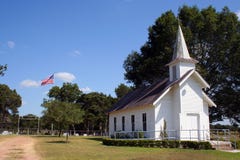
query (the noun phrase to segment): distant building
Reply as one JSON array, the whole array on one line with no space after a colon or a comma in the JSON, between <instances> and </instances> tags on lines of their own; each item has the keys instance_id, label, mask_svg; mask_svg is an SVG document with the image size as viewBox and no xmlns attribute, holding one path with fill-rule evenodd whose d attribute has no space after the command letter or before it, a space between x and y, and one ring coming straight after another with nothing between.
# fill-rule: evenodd
<instances>
[{"instance_id":1,"label":"distant building","mask_svg":"<svg viewBox=\"0 0 240 160\"><path fill-rule=\"evenodd\" d=\"M176 45L175 45L173 57L171 62L166 65L169 67L169 78L165 79L146 87L136 89L135 91L129 93L125 96L116 104L113 107L109 112L109 134L116 137L116 132L120 132L131 138L134 138L133 133L142 132L145 138L160 139L168 138L168 139L191 140L210 140L209 123L209 113L208 108L217 105L204 93L203 89L209 88L209 85L195 69L196 60L190 57L182 31L180 25L177 34Z\"/></svg>"}]
</instances>

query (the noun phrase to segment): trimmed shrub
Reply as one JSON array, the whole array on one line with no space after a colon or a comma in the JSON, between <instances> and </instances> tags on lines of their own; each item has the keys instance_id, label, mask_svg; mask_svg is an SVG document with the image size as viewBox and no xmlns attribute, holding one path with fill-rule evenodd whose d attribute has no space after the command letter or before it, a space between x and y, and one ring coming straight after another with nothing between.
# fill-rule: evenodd
<instances>
[{"instance_id":1,"label":"trimmed shrub","mask_svg":"<svg viewBox=\"0 0 240 160\"><path fill-rule=\"evenodd\" d=\"M137 147L135 146L142 147L150 147L167 148L176 148L193 149L212 149L212 147L210 143L208 142L202 142L188 141L184 141L166 140L128 140L108 139L103 139L103 143L104 145L115 146L132 146Z\"/></svg>"}]
</instances>

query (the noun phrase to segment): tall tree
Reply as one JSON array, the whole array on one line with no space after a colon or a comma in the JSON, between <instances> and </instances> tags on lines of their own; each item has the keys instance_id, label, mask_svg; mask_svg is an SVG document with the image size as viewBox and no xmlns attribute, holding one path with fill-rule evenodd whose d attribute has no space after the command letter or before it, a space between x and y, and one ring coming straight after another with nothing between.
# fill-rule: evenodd
<instances>
[{"instance_id":1,"label":"tall tree","mask_svg":"<svg viewBox=\"0 0 240 160\"><path fill-rule=\"evenodd\" d=\"M49 99L47 100L45 99L42 105L44 108L43 115L44 113L44 119L50 122L54 122L56 123L59 130L59 136L60 136L62 129L69 129L70 126L73 126L73 129L75 124L81 123L83 120L84 111L81 109L81 105L77 103L76 103L82 93L79 89L77 85L78 84L64 83L62 87L60 88L57 86L52 87L49 92Z\"/></svg>"},{"instance_id":2,"label":"tall tree","mask_svg":"<svg viewBox=\"0 0 240 160\"><path fill-rule=\"evenodd\" d=\"M178 22L177 19L171 11L168 11L155 21L155 25L154 25L148 29L149 34L148 35L148 40L141 48L141 54L135 51L130 54L124 62L123 66L125 70L125 78L128 82L133 83L137 87L144 85L148 85L154 82L160 78L165 77L168 75L166 64L170 61L173 51L174 41L176 35L177 27Z\"/></svg>"},{"instance_id":3,"label":"tall tree","mask_svg":"<svg viewBox=\"0 0 240 160\"><path fill-rule=\"evenodd\" d=\"M124 62L125 74L125 79L136 87L143 85L147 85L151 84L158 79L163 78L168 76L168 68L164 66L171 61L175 40L176 32L178 24L181 24L189 51L192 57L198 60L197 69L210 85L212 87L207 91L209 96L215 101L218 106L217 108L210 108L211 120L221 120L225 118L231 119L233 123L240 123L240 112L238 99L240 99L240 72L239 68L240 52L240 23L235 13L231 12L227 7L223 8L221 12L217 12L212 6L201 10L194 6L194 7L183 6L183 7L179 9L178 18L169 10L156 20L154 25L149 28L149 34L147 42L141 47L140 53L134 52L131 53Z\"/></svg>"},{"instance_id":4,"label":"tall tree","mask_svg":"<svg viewBox=\"0 0 240 160\"><path fill-rule=\"evenodd\" d=\"M80 108L79 104L66 102L59 101L55 100L50 100L52 101L45 101L42 105L44 108L43 115L44 113L45 121L46 119L52 123L56 124L55 127L59 129L59 136L60 136L63 129L68 130L70 126L73 126L74 129L74 125L77 124L81 123L83 120L84 111Z\"/></svg>"},{"instance_id":5,"label":"tall tree","mask_svg":"<svg viewBox=\"0 0 240 160\"><path fill-rule=\"evenodd\" d=\"M106 113L109 108L113 105L113 102L115 102L111 96L107 96L101 93L93 92L92 93L84 94L81 97L78 102L78 103L82 104L82 108L85 112L84 119L84 129L85 129L89 131L94 130L99 130L102 132L104 132L107 128L107 115Z\"/></svg>"},{"instance_id":6,"label":"tall tree","mask_svg":"<svg viewBox=\"0 0 240 160\"><path fill-rule=\"evenodd\" d=\"M49 92L48 94L49 98L54 98L52 99L58 100L64 102L71 102L75 103L78 99L81 96L82 92L79 88L77 84L65 83L63 83L63 85L60 89L58 86L54 86Z\"/></svg>"},{"instance_id":7,"label":"tall tree","mask_svg":"<svg viewBox=\"0 0 240 160\"><path fill-rule=\"evenodd\" d=\"M0 114L1 122L7 122L9 118L9 116L14 115L18 113L18 109L21 105L22 104L21 97L16 91L15 89L13 90L11 90L8 86L4 84L0 84Z\"/></svg>"}]
</instances>

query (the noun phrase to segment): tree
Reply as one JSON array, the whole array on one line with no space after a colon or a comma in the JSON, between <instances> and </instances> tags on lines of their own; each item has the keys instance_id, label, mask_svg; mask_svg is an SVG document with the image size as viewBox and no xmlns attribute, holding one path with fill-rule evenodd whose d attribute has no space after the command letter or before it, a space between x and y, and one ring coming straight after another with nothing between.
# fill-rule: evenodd
<instances>
[{"instance_id":1,"label":"tree","mask_svg":"<svg viewBox=\"0 0 240 160\"><path fill-rule=\"evenodd\" d=\"M85 112L84 118L84 122L83 124L85 129L89 131L98 130L102 131L100 132L106 131L107 127L107 120L108 118L106 113L108 109L112 106L115 101L111 96L107 96L101 93L93 92L92 93L84 94L81 96L78 102L78 103L82 104L82 108Z\"/></svg>"},{"instance_id":2,"label":"tree","mask_svg":"<svg viewBox=\"0 0 240 160\"><path fill-rule=\"evenodd\" d=\"M115 87L115 92L117 96L118 99L122 98L124 96L132 90L131 88L121 83L116 89Z\"/></svg>"},{"instance_id":3,"label":"tree","mask_svg":"<svg viewBox=\"0 0 240 160\"><path fill-rule=\"evenodd\" d=\"M207 8L200 10L196 7L183 6L183 7L179 9L178 18L169 10L156 20L154 25L149 28L148 40L141 48L140 53L134 52L131 53L124 62L125 78L128 82L133 83L134 87L151 84L155 81L162 78L168 77L168 69L165 65L171 61L175 40L178 23L181 25L185 38L191 56L199 61L196 67L198 71L210 85L212 87L207 92L210 97L215 101L218 106L219 107L210 109L211 119L213 121L221 120L225 118L231 119L232 123L240 123L240 111L238 98L240 100L240 62L240 23L235 13L231 12L227 7L223 8L221 12L217 12L214 8L210 6Z\"/></svg>"},{"instance_id":4,"label":"tree","mask_svg":"<svg viewBox=\"0 0 240 160\"><path fill-rule=\"evenodd\" d=\"M45 99L42 105L44 108L43 115L44 113L44 119L50 122L54 122L56 123L59 130L59 137L63 129L69 129L70 126L73 126L73 129L75 124L81 123L83 120L84 111L81 109L81 105L77 103L76 103L82 93L79 89L77 85L78 84L64 83L62 87L60 88L57 86L52 87L52 89L50 89L49 94L48 93L49 99L47 100Z\"/></svg>"},{"instance_id":5,"label":"tree","mask_svg":"<svg viewBox=\"0 0 240 160\"><path fill-rule=\"evenodd\" d=\"M3 76L5 71L7 70L7 65L0 65L0 76Z\"/></svg>"},{"instance_id":6,"label":"tree","mask_svg":"<svg viewBox=\"0 0 240 160\"><path fill-rule=\"evenodd\" d=\"M54 86L49 92L48 94L49 98L54 98L52 99L58 100L64 102L70 102L75 103L81 95L82 93L82 91L80 91L78 85L76 84L67 83L63 83L63 85L60 89L58 86Z\"/></svg>"},{"instance_id":7,"label":"tree","mask_svg":"<svg viewBox=\"0 0 240 160\"><path fill-rule=\"evenodd\" d=\"M16 91L15 89L13 90L11 90L8 86L4 84L0 84L0 114L1 122L5 123L5 122L9 121L11 115L16 115L18 113L18 109L21 105L22 104L21 97Z\"/></svg>"},{"instance_id":8,"label":"tree","mask_svg":"<svg viewBox=\"0 0 240 160\"><path fill-rule=\"evenodd\" d=\"M48 118L51 122L54 122L59 130L59 136L60 136L63 129L65 129L69 130L70 125L72 125L74 127L75 124L78 124L82 122L83 120L84 111L80 108L79 104L66 102L62 102L57 100L54 100L50 101L45 101L42 106L45 108L43 112L44 116Z\"/></svg>"},{"instance_id":9,"label":"tree","mask_svg":"<svg viewBox=\"0 0 240 160\"><path fill-rule=\"evenodd\" d=\"M153 26L148 29L149 33L148 38L149 39L141 48L141 53L133 52L128 56L123 65L126 72L125 74L125 78L128 82L133 83L135 87L138 87L151 84L161 78L168 76L167 67L164 66L170 61L172 55L175 37L176 35L178 21L172 12L168 11L159 18L158 18Z\"/></svg>"}]
</instances>

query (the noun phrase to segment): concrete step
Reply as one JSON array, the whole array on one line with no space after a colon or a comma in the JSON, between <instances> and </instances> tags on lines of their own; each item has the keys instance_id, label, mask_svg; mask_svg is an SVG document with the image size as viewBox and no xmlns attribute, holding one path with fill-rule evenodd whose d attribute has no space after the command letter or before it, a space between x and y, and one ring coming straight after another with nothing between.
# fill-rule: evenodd
<instances>
[{"instance_id":1,"label":"concrete step","mask_svg":"<svg viewBox=\"0 0 240 160\"><path fill-rule=\"evenodd\" d=\"M214 149L215 148L217 150L233 150L233 148L231 142L225 141L210 141L210 143Z\"/></svg>"}]
</instances>

